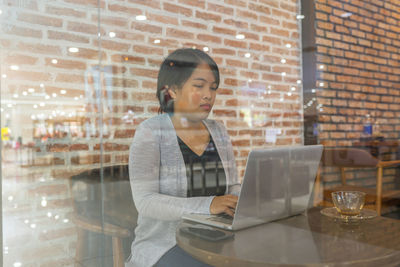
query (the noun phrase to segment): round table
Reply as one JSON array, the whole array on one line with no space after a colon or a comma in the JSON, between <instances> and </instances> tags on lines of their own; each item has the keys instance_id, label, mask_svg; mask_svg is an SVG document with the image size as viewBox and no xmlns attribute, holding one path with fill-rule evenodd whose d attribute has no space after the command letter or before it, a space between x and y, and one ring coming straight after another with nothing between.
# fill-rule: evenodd
<instances>
[{"instance_id":1,"label":"round table","mask_svg":"<svg viewBox=\"0 0 400 267\"><path fill-rule=\"evenodd\" d=\"M400 221L383 217L378 217L353 223L346 223L339 220L330 218L320 214L320 208L310 210L306 215L301 215L233 232L235 236L231 239L213 242L179 232L180 228L194 223L182 220L177 230L176 237L178 246L199 260L214 266L328 266L400 266Z\"/></svg>"}]
</instances>

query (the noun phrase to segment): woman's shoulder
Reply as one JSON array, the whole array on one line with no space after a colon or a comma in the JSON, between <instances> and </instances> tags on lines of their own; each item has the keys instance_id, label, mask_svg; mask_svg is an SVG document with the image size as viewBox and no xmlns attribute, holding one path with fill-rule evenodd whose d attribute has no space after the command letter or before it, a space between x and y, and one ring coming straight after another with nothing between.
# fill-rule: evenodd
<instances>
[{"instance_id":1,"label":"woman's shoulder","mask_svg":"<svg viewBox=\"0 0 400 267\"><path fill-rule=\"evenodd\" d=\"M154 116L145 120L139 124L139 128L149 128L153 129L160 128L163 126L165 127L166 123L167 125L168 119L169 119L167 114L160 114L155 116Z\"/></svg>"}]
</instances>

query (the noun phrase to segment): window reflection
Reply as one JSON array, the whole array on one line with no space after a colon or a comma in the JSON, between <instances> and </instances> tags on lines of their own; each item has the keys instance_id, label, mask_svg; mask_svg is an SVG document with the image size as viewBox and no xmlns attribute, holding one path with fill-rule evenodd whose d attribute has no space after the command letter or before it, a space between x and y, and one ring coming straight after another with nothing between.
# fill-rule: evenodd
<instances>
[{"instance_id":1,"label":"window reflection","mask_svg":"<svg viewBox=\"0 0 400 267\"><path fill-rule=\"evenodd\" d=\"M239 177L243 177L248 153L257 148L321 143L327 148L351 148L362 149L382 162L399 160L399 49L398 32L399 5L394 1L357 2L333 1L203 1L179 0L173 3L166 1L83 1L73 0L57 1L7 0L0 4L1 110L1 137L3 236L4 266L28 266L34 264L46 266L75 265L79 236L88 242L80 265L100 264L113 265L112 238L105 233L105 223L116 223L110 214L123 199L132 197L117 185L126 183L115 166L126 166L129 158L129 148L139 123L157 114L159 106L155 95L159 65L169 53L181 47L198 49L212 56L220 67L221 83L210 117L225 125L232 141ZM100 232L82 234L73 219L74 202L95 201ZM347 183L368 188L376 192L376 169L354 169L350 167L346 171ZM334 165L321 168L321 187L328 190L341 184L341 171ZM388 190L395 195L400 184L398 166L384 168L381 184L384 192ZM71 184L71 177L87 174L94 170L97 181L85 180ZM397 212L396 205L382 205L382 213ZM129 256L129 244L124 244L124 260ZM115 202L106 202L119 190ZM94 244L103 244L97 251Z\"/></svg>"}]
</instances>

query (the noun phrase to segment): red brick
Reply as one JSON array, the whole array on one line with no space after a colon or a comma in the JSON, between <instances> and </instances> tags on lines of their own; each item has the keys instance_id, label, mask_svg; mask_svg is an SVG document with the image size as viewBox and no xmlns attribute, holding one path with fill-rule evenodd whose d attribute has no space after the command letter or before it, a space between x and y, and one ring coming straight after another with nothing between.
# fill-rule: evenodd
<instances>
[{"instance_id":1,"label":"red brick","mask_svg":"<svg viewBox=\"0 0 400 267\"><path fill-rule=\"evenodd\" d=\"M225 39L224 42L225 45L232 47L243 48L247 48L247 43L244 41L240 41Z\"/></svg>"},{"instance_id":2,"label":"red brick","mask_svg":"<svg viewBox=\"0 0 400 267\"><path fill-rule=\"evenodd\" d=\"M214 12L230 15L232 16L234 13L234 9L230 7L220 5L211 3L212 2L208 2L207 5L207 10Z\"/></svg>"},{"instance_id":3,"label":"red brick","mask_svg":"<svg viewBox=\"0 0 400 267\"><path fill-rule=\"evenodd\" d=\"M134 17L138 15L143 15L143 13L141 9L137 8L132 8L125 5L113 4L108 4L108 9L109 11L118 12L122 12Z\"/></svg>"},{"instance_id":4,"label":"red brick","mask_svg":"<svg viewBox=\"0 0 400 267\"><path fill-rule=\"evenodd\" d=\"M266 24L276 25L280 25L280 21L278 19L270 17L271 16L264 16L260 15L259 17L259 21Z\"/></svg>"},{"instance_id":5,"label":"red brick","mask_svg":"<svg viewBox=\"0 0 400 267\"><path fill-rule=\"evenodd\" d=\"M61 32L49 30L47 33L49 39L60 40L64 40L73 42L84 43L89 43L89 38L79 35L65 32Z\"/></svg>"},{"instance_id":6,"label":"red brick","mask_svg":"<svg viewBox=\"0 0 400 267\"><path fill-rule=\"evenodd\" d=\"M211 42L220 44L221 42L221 38L213 35L205 34L199 34L197 35L197 39L198 39L202 41Z\"/></svg>"},{"instance_id":7,"label":"red brick","mask_svg":"<svg viewBox=\"0 0 400 267\"><path fill-rule=\"evenodd\" d=\"M117 54L111 56L112 61L122 63L122 62L126 63L135 64L143 64L145 63L145 59L144 57L134 56L127 54L126 55L122 54L118 55Z\"/></svg>"},{"instance_id":8,"label":"red brick","mask_svg":"<svg viewBox=\"0 0 400 267\"><path fill-rule=\"evenodd\" d=\"M51 76L50 75L49 73L39 72L34 72L24 71L18 70L20 71L13 71L7 72L7 78L11 80L17 80L19 81L23 80L40 82L44 82L49 81Z\"/></svg>"},{"instance_id":9,"label":"red brick","mask_svg":"<svg viewBox=\"0 0 400 267\"><path fill-rule=\"evenodd\" d=\"M80 61L66 60L61 59L57 59L57 64L53 64L51 61L55 58L46 58L45 61L46 61L46 65L49 65L56 68L71 69L78 69L85 70L86 68L86 63Z\"/></svg>"},{"instance_id":10,"label":"red brick","mask_svg":"<svg viewBox=\"0 0 400 267\"><path fill-rule=\"evenodd\" d=\"M149 69L135 68L131 68L130 71L132 75L137 76L152 78L157 78L158 74L158 70Z\"/></svg>"},{"instance_id":11,"label":"red brick","mask_svg":"<svg viewBox=\"0 0 400 267\"><path fill-rule=\"evenodd\" d=\"M190 8L186 8L182 6L176 5L170 3L164 2L163 5L164 10L168 11L169 12L175 13L183 15L187 17L191 17L192 15L192 11Z\"/></svg>"},{"instance_id":12,"label":"red brick","mask_svg":"<svg viewBox=\"0 0 400 267\"><path fill-rule=\"evenodd\" d=\"M162 32L162 27L157 26L148 24L146 23L142 23L135 21L133 22L132 23L131 28L142 32L157 34L161 34Z\"/></svg>"},{"instance_id":13,"label":"red brick","mask_svg":"<svg viewBox=\"0 0 400 267\"><path fill-rule=\"evenodd\" d=\"M112 82L113 86L117 87L130 88L137 88L138 84L138 82L139 81L130 79L122 78L113 77Z\"/></svg>"},{"instance_id":14,"label":"red brick","mask_svg":"<svg viewBox=\"0 0 400 267\"><path fill-rule=\"evenodd\" d=\"M191 27L191 28L200 29L207 29L207 25L201 23L189 21L190 20L181 20L182 26ZM216 28L215 25L214 28ZM215 29L214 32L216 32Z\"/></svg>"},{"instance_id":15,"label":"red brick","mask_svg":"<svg viewBox=\"0 0 400 267\"><path fill-rule=\"evenodd\" d=\"M194 7L195 6L200 8L203 9L205 8L205 0L178 0L179 3L185 4L191 7Z\"/></svg>"},{"instance_id":16,"label":"red brick","mask_svg":"<svg viewBox=\"0 0 400 267\"><path fill-rule=\"evenodd\" d=\"M42 38L42 31L29 28L16 26L12 25L3 24L2 29L1 27L2 32L6 34L15 35L25 37L27 37Z\"/></svg>"},{"instance_id":17,"label":"red brick","mask_svg":"<svg viewBox=\"0 0 400 267\"><path fill-rule=\"evenodd\" d=\"M167 36L172 37L182 38L189 39L194 39L194 35L195 36L192 32L178 30L174 28L167 28L167 32L166 30Z\"/></svg>"},{"instance_id":18,"label":"red brick","mask_svg":"<svg viewBox=\"0 0 400 267\"><path fill-rule=\"evenodd\" d=\"M211 13L198 11L196 9L195 17L201 19L208 21L211 20L217 22L221 22L221 17L220 15L216 15Z\"/></svg>"},{"instance_id":19,"label":"red brick","mask_svg":"<svg viewBox=\"0 0 400 267\"><path fill-rule=\"evenodd\" d=\"M271 9L267 6L261 4L257 4L250 2L248 4L248 9L262 14L263 15L270 15L271 13Z\"/></svg>"},{"instance_id":20,"label":"red brick","mask_svg":"<svg viewBox=\"0 0 400 267\"><path fill-rule=\"evenodd\" d=\"M150 7L154 9L159 9L161 8L159 0L131 0L127 2L131 2L135 4L136 5L141 5Z\"/></svg>"},{"instance_id":21,"label":"red brick","mask_svg":"<svg viewBox=\"0 0 400 267\"><path fill-rule=\"evenodd\" d=\"M258 20L258 16L257 13L248 11L246 10L237 9L236 12L236 16L247 19L255 20L256 21Z\"/></svg>"},{"instance_id":22,"label":"red brick","mask_svg":"<svg viewBox=\"0 0 400 267\"><path fill-rule=\"evenodd\" d=\"M46 7L46 13L49 14L63 16L68 16L80 18L85 18L86 16L86 12L78 11L74 9L65 7L47 6Z\"/></svg>"},{"instance_id":23,"label":"red brick","mask_svg":"<svg viewBox=\"0 0 400 267\"><path fill-rule=\"evenodd\" d=\"M17 54L7 55L4 61L6 63L9 65L25 65L23 64L30 65L34 65L37 63L38 59L39 58L35 57L19 54Z\"/></svg>"},{"instance_id":24,"label":"red brick","mask_svg":"<svg viewBox=\"0 0 400 267\"><path fill-rule=\"evenodd\" d=\"M145 46L139 45L135 45L134 44L133 49L136 53L143 54L153 55L155 54L159 55L163 55L163 50L162 48Z\"/></svg>"},{"instance_id":25,"label":"red brick","mask_svg":"<svg viewBox=\"0 0 400 267\"><path fill-rule=\"evenodd\" d=\"M250 141L248 140L234 140L233 139L232 144L234 147L239 146L239 147L246 146L250 146Z\"/></svg>"},{"instance_id":26,"label":"red brick","mask_svg":"<svg viewBox=\"0 0 400 267\"><path fill-rule=\"evenodd\" d=\"M58 18L40 15L38 15L27 13L19 13L18 16L18 20L21 21L33 24L37 24L45 26L54 27L62 27L63 23L62 19Z\"/></svg>"},{"instance_id":27,"label":"red brick","mask_svg":"<svg viewBox=\"0 0 400 267\"><path fill-rule=\"evenodd\" d=\"M236 111L232 110L222 109L218 109L214 108L213 110L213 114L216 116L221 117L236 117L237 115Z\"/></svg>"},{"instance_id":28,"label":"red brick","mask_svg":"<svg viewBox=\"0 0 400 267\"><path fill-rule=\"evenodd\" d=\"M68 31L84 33L90 34L96 37L97 39L97 34L99 31L98 27L94 24L90 24L79 22L74 22L70 21L67 25L67 29ZM105 32L101 30L100 30L100 32Z\"/></svg>"}]
</instances>

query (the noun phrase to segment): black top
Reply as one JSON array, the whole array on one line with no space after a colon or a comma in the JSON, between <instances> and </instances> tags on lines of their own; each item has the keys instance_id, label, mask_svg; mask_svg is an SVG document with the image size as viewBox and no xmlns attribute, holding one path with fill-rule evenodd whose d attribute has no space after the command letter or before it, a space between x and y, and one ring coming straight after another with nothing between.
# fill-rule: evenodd
<instances>
[{"instance_id":1,"label":"black top","mask_svg":"<svg viewBox=\"0 0 400 267\"><path fill-rule=\"evenodd\" d=\"M224 195L226 188L226 178L222 163L212 137L210 135L210 141L207 147L201 156L199 156L195 153L178 137L178 142L182 153L186 168L188 184L187 197L204 196Z\"/></svg>"}]
</instances>

